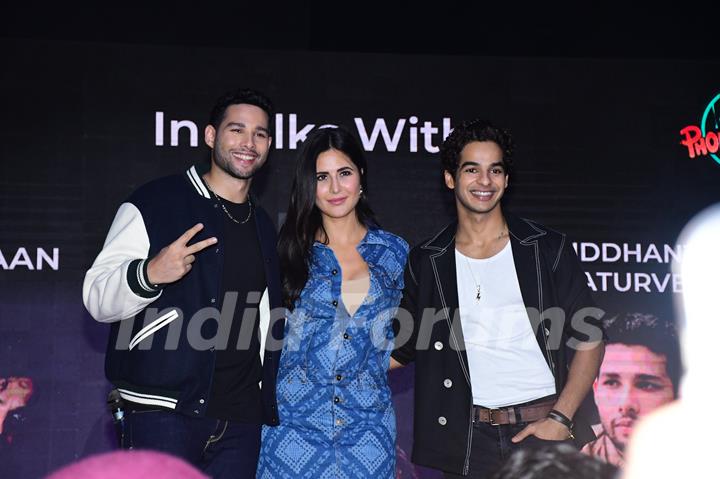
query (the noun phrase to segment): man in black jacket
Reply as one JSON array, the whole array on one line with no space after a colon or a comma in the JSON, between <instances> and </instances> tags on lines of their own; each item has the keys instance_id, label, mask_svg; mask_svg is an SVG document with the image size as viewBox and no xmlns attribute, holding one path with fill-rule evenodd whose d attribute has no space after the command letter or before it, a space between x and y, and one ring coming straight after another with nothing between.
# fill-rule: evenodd
<instances>
[{"instance_id":1,"label":"man in black jacket","mask_svg":"<svg viewBox=\"0 0 720 479\"><path fill-rule=\"evenodd\" d=\"M106 374L126 405L121 447L154 449L180 456L214 477L255 477L262 424L278 425L275 386L283 327L282 314L273 322L269 312L281 307L281 286L276 253L276 235L273 223L249 191L253 175L265 163L272 141L270 127L273 106L263 94L252 90L237 90L220 97L211 113L204 137L212 158L209 166L193 166L183 174L159 179L140 187L120 206L101 251L84 279L83 298L87 309L97 321L112 323L106 358Z\"/></svg>"},{"instance_id":2,"label":"man in black jacket","mask_svg":"<svg viewBox=\"0 0 720 479\"><path fill-rule=\"evenodd\" d=\"M512 162L512 141L509 133L477 119L457 127L440 147L446 185L454 191L458 220L412 250L406 267L405 288L401 312L410 312L409 318L398 317L398 336L393 358L395 367L415 361L414 463L446 471L446 477L488 477L514 449L573 439L581 443L594 438L588 424L573 417L596 377L603 353L602 312L595 307L578 260L565 235L502 211L501 200L508 184Z\"/></svg>"}]
</instances>

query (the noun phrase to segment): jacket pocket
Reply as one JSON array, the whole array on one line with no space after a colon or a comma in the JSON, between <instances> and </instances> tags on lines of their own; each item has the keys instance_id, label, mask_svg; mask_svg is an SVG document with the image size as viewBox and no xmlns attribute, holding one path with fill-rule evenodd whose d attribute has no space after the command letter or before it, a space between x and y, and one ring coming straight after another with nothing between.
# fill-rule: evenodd
<instances>
[{"instance_id":1,"label":"jacket pocket","mask_svg":"<svg viewBox=\"0 0 720 479\"><path fill-rule=\"evenodd\" d=\"M278 396L282 398L287 403L294 406L305 399L307 394L314 388L308 380L305 370L297 364L285 374L278 384L277 389Z\"/></svg>"},{"instance_id":2,"label":"jacket pocket","mask_svg":"<svg viewBox=\"0 0 720 479\"><path fill-rule=\"evenodd\" d=\"M348 386L346 390L346 406L350 408L354 408L362 410L384 410L391 405L391 402L389 390L382 378L377 376L377 374L372 374L368 371L361 371L353 381Z\"/></svg>"}]
</instances>

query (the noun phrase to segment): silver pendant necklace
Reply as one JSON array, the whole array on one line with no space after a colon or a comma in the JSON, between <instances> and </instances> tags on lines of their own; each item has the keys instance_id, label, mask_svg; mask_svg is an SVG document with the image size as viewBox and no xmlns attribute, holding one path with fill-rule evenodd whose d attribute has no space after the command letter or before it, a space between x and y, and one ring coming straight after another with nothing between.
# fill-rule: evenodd
<instances>
[{"instance_id":1,"label":"silver pendant necklace","mask_svg":"<svg viewBox=\"0 0 720 479\"><path fill-rule=\"evenodd\" d=\"M475 277L471 266L469 261L467 257L463 255L465 262L473 280L476 286L475 301L480 302L482 298L482 284L478 283Z\"/></svg>"},{"instance_id":2,"label":"silver pendant necklace","mask_svg":"<svg viewBox=\"0 0 720 479\"><path fill-rule=\"evenodd\" d=\"M467 256L463 255L466 264L474 283L476 287L475 296L475 300L479 303L483 297L483 291L482 284L477 281L473 272L473 270ZM499 240L508 234L506 226L500 233L495 240Z\"/></svg>"},{"instance_id":3,"label":"silver pendant necklace","mask_svg":"<svg viewBox=\"0 0 720 479\"><path fill-rule=\"evenodd\" d=\"M244 220L240 221L233 217L230 213L226 208L222 200L210 187L207 181L203 177L203 182L219 203L221 207L225 213L231 220L237 224L244 224L248 222L252 214L253 206L250 195L248 193L248 204L249 208L247 217Z\"/></svg>"}]
</instances>

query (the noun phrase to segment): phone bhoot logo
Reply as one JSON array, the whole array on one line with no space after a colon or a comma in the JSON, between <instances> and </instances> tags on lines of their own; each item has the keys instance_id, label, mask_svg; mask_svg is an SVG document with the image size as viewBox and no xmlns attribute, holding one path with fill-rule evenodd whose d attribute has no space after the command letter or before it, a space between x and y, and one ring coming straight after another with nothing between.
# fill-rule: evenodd
<instances>
[{"instance_id":1,"label":"phone bhoot logo","mask_svg":"<svg viewBox=\"0 0 720 479\"><path fill-rule=\"evenodd\" d=\"M716 105L720 99L720 94L717 94L708 104L703 114L700 126L691 125L680 130L680 134L684 136L680 143L688 148L688 153L690 158L694 158L697 156L709 156L720 165L720 159L716 154L720 146L719 119L716 110Z\"/></svg>"}]
</instances>

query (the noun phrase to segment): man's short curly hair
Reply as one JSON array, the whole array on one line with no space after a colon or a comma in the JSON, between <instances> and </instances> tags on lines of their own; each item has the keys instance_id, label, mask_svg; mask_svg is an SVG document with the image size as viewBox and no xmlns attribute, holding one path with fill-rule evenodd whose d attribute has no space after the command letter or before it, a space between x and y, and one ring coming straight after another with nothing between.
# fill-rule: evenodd
<instances>
[{"instance_id":1,"label":"man's short curly hair","mask_svg":"<svg viewBox=\"0 0 720 479\"><path fill-rule=\"evenodd\" d=\"M241 88L226 92L218 98L210 113L209 124L218 129L223 121L228 107L239 104L247 104L256 106L262 109L268 115L270 135L273 135L273 122L271 121L274 109L271 100L264 94L256 90L245 88Z\"/></svg>"},{"instance_id":2,"label":"man's short curly hair","mask_svg":"<svg viewBox=\"0 0 720 479\"><path fill-rule=\"evenodd\" d=\"M459 166L460 154L464 147L469 143L476 141L480 142L485 141L491 141L497 144L501 149L503 154L502 161L507 175L513 167L512 155L514 147L511 134L507 130L496 127L488 121L480 119L473 120L464 122L453 130L440 147L440 157L444 170L450 172L454 177Z\"/></svg>"},{"instance_id":3,"label":"man's short curly hair","mask_svg":"<svg viewBox=\"0 0 720 479\"><path fill-rule=\"evenodd\" d=\"M566 479L582 477L588 479L609 479L617 477L618 468L613 465L582 453L571 445L563 443L557 444L550 444L535 448L531 447L514 451L492 477L492 479Z\"/></svg>"}]
</instances>

